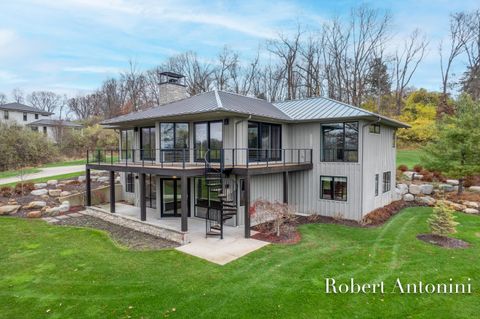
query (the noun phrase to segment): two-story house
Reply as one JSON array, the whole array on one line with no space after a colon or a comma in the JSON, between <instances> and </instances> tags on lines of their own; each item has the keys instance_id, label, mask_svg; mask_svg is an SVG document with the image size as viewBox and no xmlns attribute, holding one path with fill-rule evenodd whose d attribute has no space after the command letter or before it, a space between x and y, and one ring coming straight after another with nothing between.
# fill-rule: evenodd
<instances>
[{"instance_id":1,"label":"two-story house","mask_svg":"<svg viewBox=\"0 0 480 319\"><path fill-rule=\"evenodd\" d=\"M16 103L0 104L0 122L9 123L15 123L22 126L27 126L33 130L42 134L46 137L53 141L58 142L63 130L68 129L75 129L79 130L83 128L83 126L79 124L64 120L57 120L52 118L53 113L44 111L34 107L14 102Z\"/></svg>"},{"instance_id":2,"label":"two-story house","mask_svg":"<svg viewBox=\"0 0 480 319\"><path fill-rule=\"evenodd\" d=\"M171 86L176 92L163 105L106 120L102 123L120 131L119 150L99 150L90 153L86 168L87 184L87 205L91 206L90 181L90 169L109 170L113 186L115 172L120 172L123 189L123 198L140 209L138 218L143 221L177 218L182 232L188 232L188 218L205 219L207 235L223 235L223 225L244 225L245 237L250 237L251 208L257 200L285 202L293 206L299 213L335 216L358 221L369 212L392 202L396 168L395 134L397 129L409 127L402 123L344 103L321 97L271 103L264 100L216 90L188 97L180 75L169 73L165 82L160 85L166 90ZM115 214L115 194L112 186L110 209Z\"/></svg>"}]
</instances>

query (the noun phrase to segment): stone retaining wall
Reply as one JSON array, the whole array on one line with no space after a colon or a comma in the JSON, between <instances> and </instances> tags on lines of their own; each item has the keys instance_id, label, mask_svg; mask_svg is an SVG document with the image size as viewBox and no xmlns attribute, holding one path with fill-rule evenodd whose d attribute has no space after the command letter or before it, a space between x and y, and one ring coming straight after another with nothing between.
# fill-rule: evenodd
<instances>
[{"instance_id":1,"label":"stone retaining wall","mask_svg":"<svg viewBox=\"0 0 480 319\"><path fill-rule=\"evenodd\" d=\"M96 217L108 222L125 227L157 237L169 240L183 245L188 243L187 237L187 233L170 229L164 228L160 226L155 226L142 221L125 216L122 216L117 214L113 214L107 211L97 207L87 207L84 213L91 216Z\"/></svg>"}]
</instances>

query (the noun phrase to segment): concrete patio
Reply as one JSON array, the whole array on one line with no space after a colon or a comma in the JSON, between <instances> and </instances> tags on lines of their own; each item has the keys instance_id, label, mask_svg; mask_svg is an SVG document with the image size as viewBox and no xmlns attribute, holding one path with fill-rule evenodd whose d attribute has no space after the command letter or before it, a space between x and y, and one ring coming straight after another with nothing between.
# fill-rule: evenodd
<instances>
[{"instance_id":1,"label":"concrete patio","mask_svg":"<svg viewBox=\"0 0 480 319\"><path fill-rule=\"evenodd\" d=\"M114 223L163 238L169 239L177 242L182 245L176 248L177 250L209 261L220 265L224 265L245 255L269 244L270 243L250 238L244 238L244 232L243 227L238 227L224 226L224 240L217 237L211 237L205 238L205 220L200 218L192 217L188 218L188 232L181 232L181 221L179 217L168 217L160 218L159 212L155 209L147 208L147 217L146 221L140 221L140 208L130 205L122 203L116 203L115 208L116 214L109 213L110 206L109 204L92 207L86 213L108 221Z\"/></svg>"}]
</instances>

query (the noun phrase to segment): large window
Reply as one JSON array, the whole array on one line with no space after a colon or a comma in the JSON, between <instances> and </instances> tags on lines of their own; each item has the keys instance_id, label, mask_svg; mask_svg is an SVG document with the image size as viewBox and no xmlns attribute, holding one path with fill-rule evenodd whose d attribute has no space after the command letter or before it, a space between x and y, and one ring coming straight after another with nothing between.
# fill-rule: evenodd
<instances>
[{"instance_id":1,"label":"large window","mask_svg":"<svg viewBox=\"0 0 480 319\"><path fill-rule=\"evenodd\" d=\"M252 122L248 122L248 137L249 159L250 162L259 161L276 161L281 160L281 125L275 124Z\"/></svg>"},{"instance_id":2,"label":"large window","mask_svg":"<svg viewBox=\"0 0 480 319\"><path fill-rule=\"evenodd\" d=\"M140 142L141 148L140 146L140 151L141 159L144 160L151 160L151 161L155 160L155 127L145 127L141 128Z\"/></svg>"},{"instance_id":3,"label":"large window","mask_svg":"<svg viewBox=\"0 0 480 319\"><path fill-rule=\"evenodd\" d=\"M207 150L211 150L208 155L209 161L216 162L220 161L221 151L223 147L223 125L222 121L217 121L213 122L203 122L194 124L195 142L195 159L199 161L203 160Z\"/></svg>"},{"instance_id":4,"label":"large window","mask_svg":"<svg viewBox=\"0 0 480 319\"><path fill-rule=\"evenodd\" d=\"M133 147L133 139L134 133L132 129L128 129L130 130L122 130L121 133L121 154L120 158L123 159L132 159Z\"/></svg>"},{"instance_id":5,"label":"large window","mask_svg":"<svg viewBox=\"0 0 480 319\"><path fill-rule=\"evenodd\" d=\"M320 176L320 198L329 200L346 201L347 199L347 179L348 178L344 177Z\"/></svg>"},{"instance_id":6,"label":"large window","mask_svg":"<svg viewBox=\"0 0 480 319\"><path fill-rule=\"evenodd\" d=\"M349 122L343 123L322 124L322 145L323 161L328 162L358 162L358 122Z\"/></svg>"},{"instance_id":7,"label":"large window","mask_svg":"<svg viewBox=\"0 0 480 319\"><path fill-rule=\"evenodd\" d=\"M160 143L162 160L168 162L183 161L183 153L187 159L188 157L188 150L184 153L183 149L188 149L188 142L189 128L188 123L160 123Z\"/></svg>"},{"instance_id":8,"label":"large window","mask_svg":"<svg viewBox=\"0 0 480 319\"><path fill-rule=\"evenodd\" d=\"M391 172L384 172L383 175L383 191L384 193L390 191L391 189Z\"/></svg>"},{"instance_id":9,"label":"large window","mask_svg":"<svg viewBox=\"0 0 480 319\"><path fill-rule=\"evenodd\" d=\"M125 191L130 193L134 193L135 178L133 173L126 173L125 175L126 179L126 183L125 181L126 186Z\"/></svg>"}]
</instances>

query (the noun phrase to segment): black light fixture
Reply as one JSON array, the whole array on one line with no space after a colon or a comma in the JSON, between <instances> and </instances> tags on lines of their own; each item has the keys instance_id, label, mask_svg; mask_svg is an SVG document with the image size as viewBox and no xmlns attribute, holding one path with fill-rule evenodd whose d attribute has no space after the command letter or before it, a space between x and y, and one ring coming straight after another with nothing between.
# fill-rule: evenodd
<instances>
[{"instance_id":1,"label":"black light fixture","mask_svg":"<svg viewBox=\"0 0 480 319\"><path fill-rule=\"evenodd\" d=\"M134 132L138 132L138 127L134 127Z\"/></svg>"},{"instance_id":2,"label":"black light fixture","mask_svg":"<svg viewBox=\"0 0 480 319\"><path fill-rule=\"evenodd\" d=\"M226 125L230 124L229 123L229 119L227 118L223 120L223 124Z\"/></svg>"}]
</instances>

